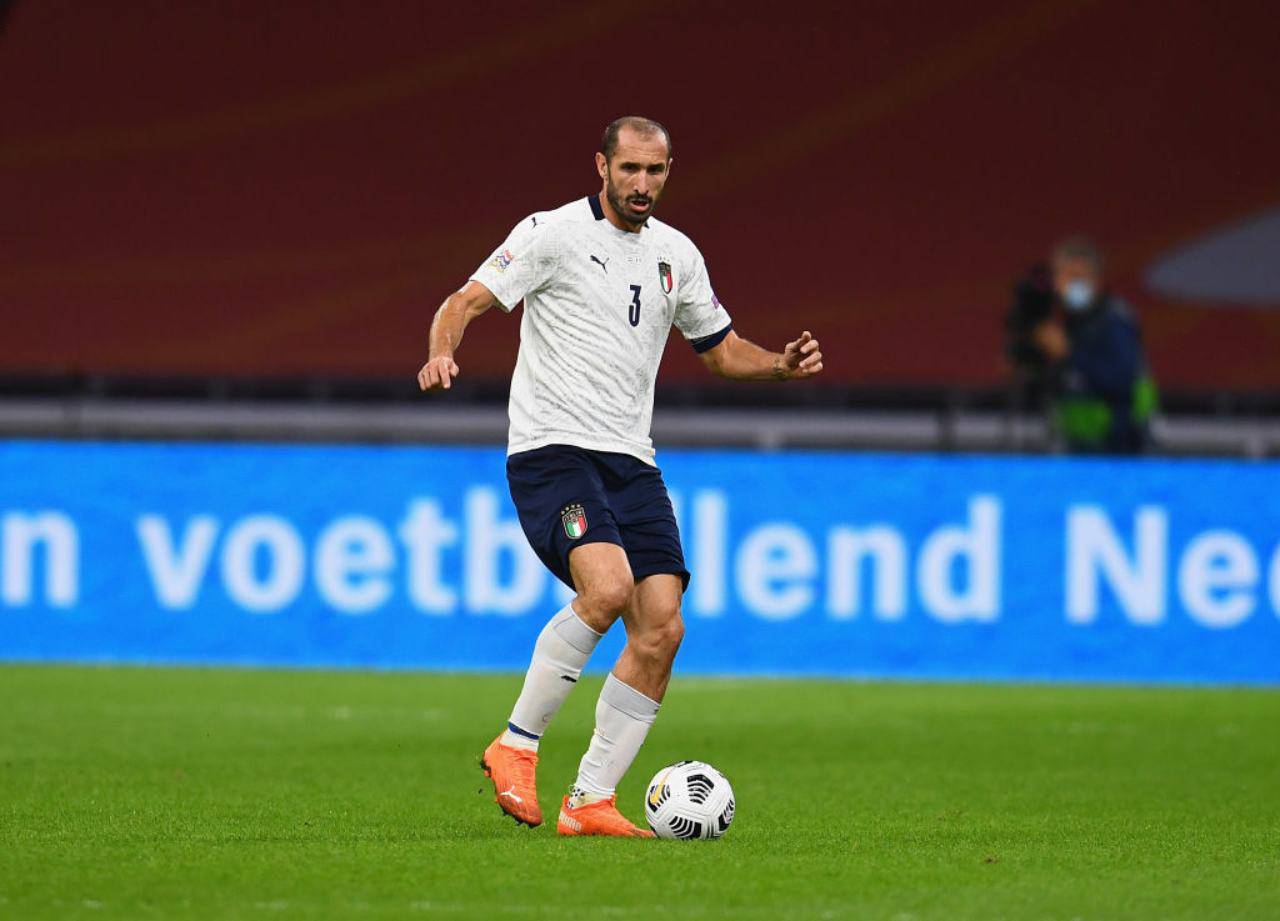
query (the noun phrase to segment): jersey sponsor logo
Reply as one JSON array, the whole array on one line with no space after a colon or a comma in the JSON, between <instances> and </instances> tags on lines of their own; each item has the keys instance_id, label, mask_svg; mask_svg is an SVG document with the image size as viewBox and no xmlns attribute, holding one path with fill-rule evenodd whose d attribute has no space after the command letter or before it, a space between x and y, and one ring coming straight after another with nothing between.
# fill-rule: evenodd
<instances>
[{"instance_id":1,"label":"jersey sponsor logo","mask_svg":"<svg viewBox=\"0 0 1280 921\"><path fill-rule=\"evenodd\" d=\"M602 260L593 254L589 256L592 261L598 264L607 275L607 263L609 259Z\"/></svg>"},{"instance_id":2,"label":"jersey sponsor logo","mask_svg":"<svg viewBox=\"0 0 1280 921\"><path fill-rule=\"evenodd\" d=\"M663 292L667 294L671 293L673 289L673 279L672 270L670 264L664 261L659 261L658 266L659 276Z\"/></svg>"},{"instance_id":3,"label":"jersey sponsor logo","mask_svg":"<svg viewBox=\"0 0 1280 921\"><path fill-rule=\"evenodd\" d=\"M566 535L571 539L577 539L583 536L587 528L587 521L584 508L581 504L576 503L565 507L562 511L562 522Z\"/></svg>"},{"instance_id":4,"label":"jersey sponsor logo","mask_svg":"<svg viewBox=\"0 0 1280 921\"><path fill-rule=\"evenodd\" d=\"M496 254L489 264L498 272L505 272L515 258L509 249L504 249Z\"/></svg>"}]
</instances>

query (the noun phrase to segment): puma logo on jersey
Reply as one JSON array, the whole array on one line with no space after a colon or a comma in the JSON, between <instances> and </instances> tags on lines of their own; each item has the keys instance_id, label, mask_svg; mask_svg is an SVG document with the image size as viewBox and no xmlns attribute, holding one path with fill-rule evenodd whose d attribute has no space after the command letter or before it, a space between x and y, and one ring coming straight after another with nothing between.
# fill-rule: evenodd
<instances>
[{"instance_id":1,"label":"puma logo on jersey","mask_svg":"<svg viewBox=\"0 0 1280 921\"><path fill-rule=\"evenodd\" d=\"M515 785L513 784L509 790L500 792L499 796L511 798L517 804L524 802L522 798L514 793Z\"/></svg>"},{"instance_id":2,"label":"puma logo on jersey","mask_svg":"<svg viewBox=\"0 0 1280 921\"><path fill-rule=\"evenodd\" d=\"M602 261L594 255L590 255L590 259L595 262L598 263L607 275L607 264L608 259Z\"/></svg>"}]
</instances>

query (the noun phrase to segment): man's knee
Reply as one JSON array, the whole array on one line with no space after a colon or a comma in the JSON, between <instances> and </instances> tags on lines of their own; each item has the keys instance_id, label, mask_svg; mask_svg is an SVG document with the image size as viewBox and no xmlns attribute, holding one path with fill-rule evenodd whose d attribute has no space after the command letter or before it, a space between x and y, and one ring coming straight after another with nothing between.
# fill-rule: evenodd
<instances>
[{"instance_id":1,"label":"man's knee","mask_svg":"<svg viewBox=\"0 0 1280 921\"><path fill-rule=\"evenodd\" d=\"M575 604L579 614L590 625L608 625L617 619L627 607L633 590L633 584L628 574L621 573L594 580L582 588L577 597Z\"/></svg>"},{"instance_id":2,"label":"man's knee","mask_svg":"<svg viewBox=\"0 0 1280 921\"><path fill-rule=\"evenodd\" d=\"M644 658L660 662L673 660L684 636L684 626L678 601L664 611L658 612L650 611L651 619L632 641L637 654Z\"/></svg>"}]
</instances>

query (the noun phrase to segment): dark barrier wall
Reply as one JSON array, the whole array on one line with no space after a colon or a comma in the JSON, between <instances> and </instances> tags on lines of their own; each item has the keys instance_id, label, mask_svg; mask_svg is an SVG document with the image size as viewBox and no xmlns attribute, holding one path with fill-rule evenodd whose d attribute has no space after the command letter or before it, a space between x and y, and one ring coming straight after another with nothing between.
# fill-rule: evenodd
<instances>
[{"instance_id":1,"label":"dark barrier wall","mask_svg":"<svg viewBox=\"0 0 1280 921\"><path fill-rule=\"evenodd\" d=\"M679 668L688 673L821 675L1280 684L1280 466L1231 462L1078 462L1043 459L671 451L662 456L693 577L683 605L688 628ZM231 663L523 670L541 624L569 597L528 549L506 492L501 449L150 445L29 442L0 446L0 659ZM608 667L622 640L619 626L592 665Z\"/></svg>"},{"instance_id":2,"label":"dark barrier wall","mask_svg":"<svg viewBox=\"0 0 1280 921\"><path fill-rule=\"evenodd\" d=\"M704 4L314 3L74 3L19 0L9 12L0 47L0 307L5 325L0 371L409 375L419 366L429 315L524 215L594 191L593 153L605 121L631 111L664 119L675 133L676 163L662 215L691 234L706 253L718 293L746 334L776 346L806 325L823 335L830 383L993 383L1003 378L998 323L1012 278L1062 232L1090 229L1110 248L1120 290L1139 305L1158 377L1168 386L1280 387L1280 223L1274 102L1280 95L1274 4L1038 2ZM476 324L461 362L467 375L506 377L514 360L517 322L494 315ZM672 348L665 379L702 378L692 354Z\"/></svg>"}]
</instances>

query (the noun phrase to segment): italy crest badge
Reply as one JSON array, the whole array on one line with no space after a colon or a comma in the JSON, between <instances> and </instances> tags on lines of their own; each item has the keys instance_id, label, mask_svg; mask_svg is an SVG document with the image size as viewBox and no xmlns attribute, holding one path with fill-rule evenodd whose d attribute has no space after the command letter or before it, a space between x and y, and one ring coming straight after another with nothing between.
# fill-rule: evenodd
<instances>
[{"instance_id":1,"label":"italy crest badge","mask_svg":"<svg viewBox=\"0 0 1280 921\"><path fill-rule=\"evenodd\" d=\"M660 280L663 292L667 294L671 294L673 287L673 277L670 264L664 261L659 261L658 266Z\"/></svg>"},{"instance_id":2,"label":"italy crest badge","mask_svg":"<svg viewBox=\"0 0 1280 921\"><path fill-rule=\"evenodd\" d=\"M580 504L572 504L562 509L562 522L566 535L571 539L577 539L583 536L587 528L587 522L584 507Z\"/></svg>"}]
</instances>

